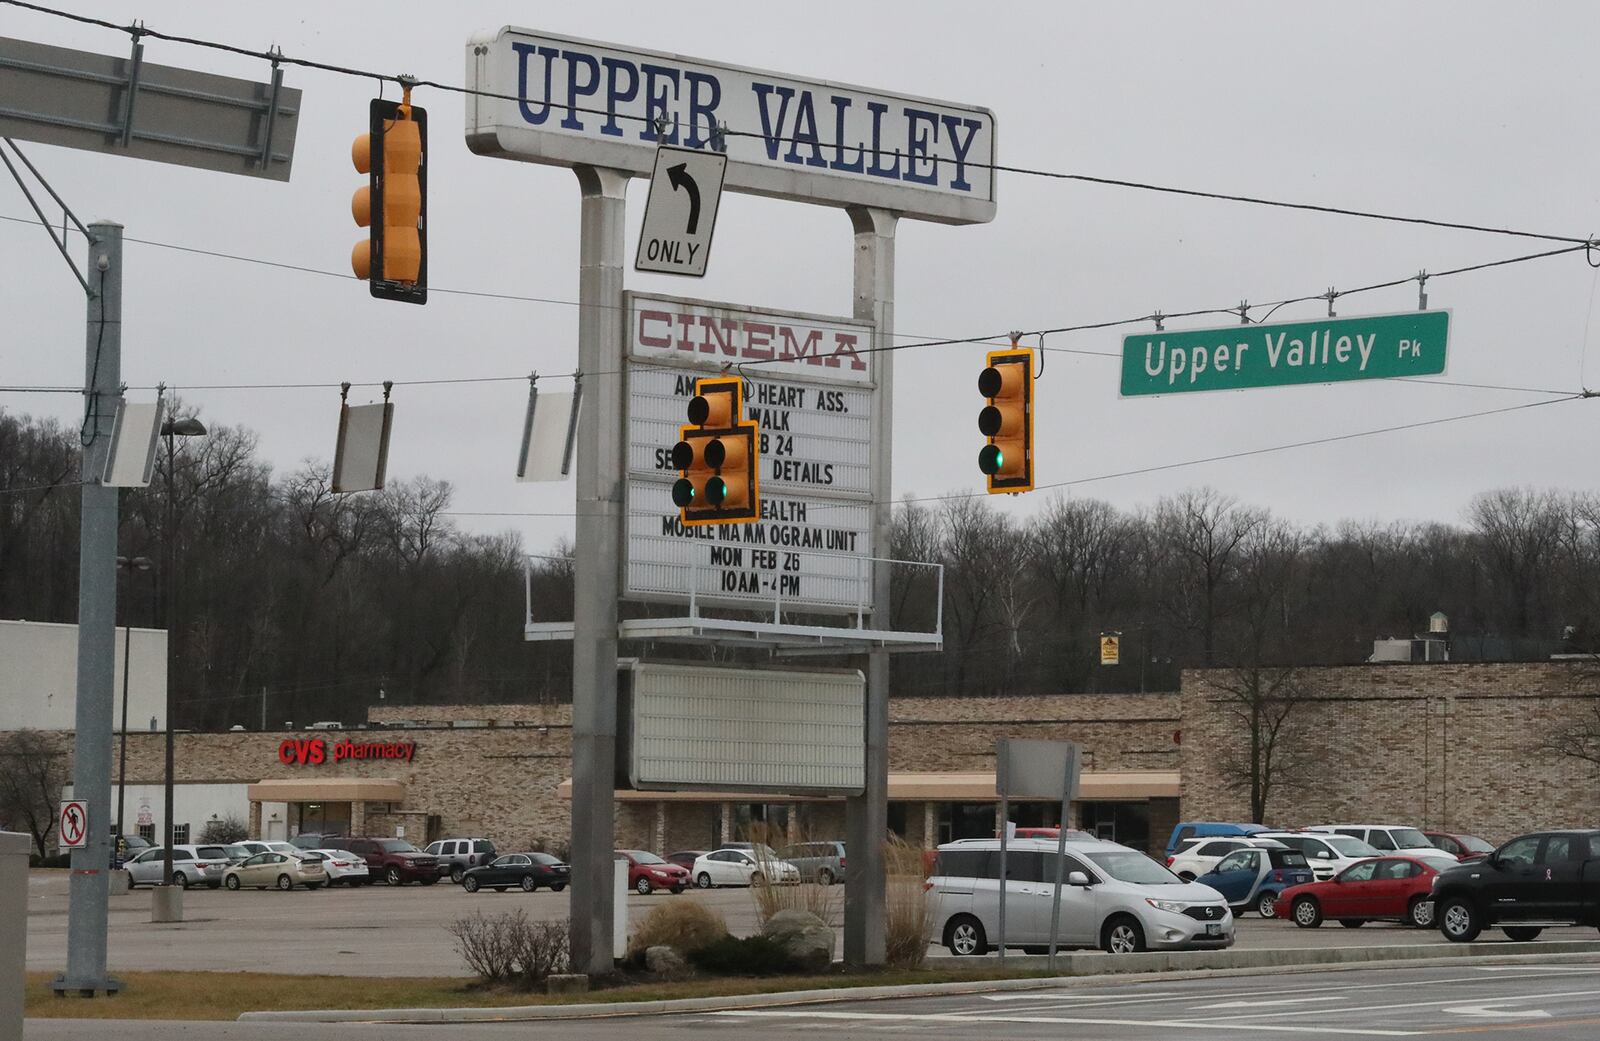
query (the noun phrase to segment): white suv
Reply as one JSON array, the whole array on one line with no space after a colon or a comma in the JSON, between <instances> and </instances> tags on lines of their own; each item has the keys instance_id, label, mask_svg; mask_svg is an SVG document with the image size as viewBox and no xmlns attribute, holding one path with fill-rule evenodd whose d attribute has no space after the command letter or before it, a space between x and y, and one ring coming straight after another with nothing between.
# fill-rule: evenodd
<instances>
[{"instance_id":1,"label":"white suv","mask_svg":"<svg viewBox=\"0 0 1600 1041\"><path fill-rule=\"evenodd\" d=\"M1457 858L1433 845L1420 830L1409 826L1374 824L1337 824L1307 827L1302 831L1341 834L1361 839L1377 850L1379 854L1398 853L1424 861L1439 870L1456 866L1460 863Z\"/></svg>"},{"instance_id":2,"label":"white suv","mask_svg":"<svg viewBox=\"0 0 1600 1041\"><path fill-rule=\"evenodd\" d=\"M1066 948L1101 948L1112 953L1130 953L1147 949L1226 948L1234 942L1234 919L1223 897L1208 886L1184 882L1143 853L1106 840L1067 840L1056 945ZM932 914L939 941L955 955L981 955L999 943L999 839L976 839L941 845L929 888ZM1018 839L1007 845L1007 946L1043 954L1050 941L1057 842L1052 839Z\"/></svg>"},{"instance_id":3,"label":"white suv","mask_svg":"<svg viewBox=\"0 0 1600 1041\"><path fill-rule=\"evenodd\" d=\"M1382 855L1380 851L1361 839L1349 835L1326 832L1317 833L1295 832L1267 832L1255 837L1271 839L1303 853L1312 870L1316 881L1328 881L1347 868L1362 860Z\"/></svg>"},{"instance_id":4,"label":"white suv","mask_svg":"<svg viewBox=\"0 0 1600 1041\"><path fill-rule=\"evenodd\" d=\"M1185 840L1174 855L1167 860L1168 869L1185 881L1190 881L1210 871L1227 855L1240 849L1253 848L1281 848L1281 844L1271 840L1263 840L1261 836L1253 835L1248 837L1236 836Z\"/></svg>"}]
</instances>

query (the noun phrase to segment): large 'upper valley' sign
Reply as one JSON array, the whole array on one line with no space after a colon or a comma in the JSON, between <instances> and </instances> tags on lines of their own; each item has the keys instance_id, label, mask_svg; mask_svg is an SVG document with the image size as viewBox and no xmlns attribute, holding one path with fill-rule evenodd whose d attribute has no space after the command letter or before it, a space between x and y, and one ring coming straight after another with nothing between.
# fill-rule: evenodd
<instances>
[{"instance_id":1,"label":"large 'upper valley' sign","mask_svg":"<svg viewBox=\"0 0 1600 1041\"><path fill-rule=\"evenodd\" d=\"M995 212L995 118L990 110L816 80L803 80L740 67L508 27L469 39L466 58L468 86L483 93L467 95L465 127L468 148L478 153L562 166L585 164L649 175L658 144L727 152L726 189L811 203L883 207L910 217L955 224L991 221ZM718 142L713 131L724 126L728 132Z\"/></svg>"}]
</instances>

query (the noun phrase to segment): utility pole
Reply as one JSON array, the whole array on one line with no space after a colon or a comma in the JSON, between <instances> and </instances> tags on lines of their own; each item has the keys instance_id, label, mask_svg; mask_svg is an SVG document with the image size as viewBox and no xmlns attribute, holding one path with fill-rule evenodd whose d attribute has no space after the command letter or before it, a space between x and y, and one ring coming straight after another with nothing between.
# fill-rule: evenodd
<instances>
[{"instance_id":1,"label":"utility pole","mask_svg":"<svg viewBox=\"0 0 1600 1041\"><path fill-rule=\"evenodd\" d=\"M108 892L111 855L109 827L114 693L118 489L101 484L109 456L114 418L121 398L122 226L111 221L89 224L85 407L82 429L79 611L73 778L74 797L87 803L89 818L86 844L72 851L70 863L67 970L51 984L55 992L91 995L120 991L121 983L107 975Z\"/></svg>"}]
</instances>

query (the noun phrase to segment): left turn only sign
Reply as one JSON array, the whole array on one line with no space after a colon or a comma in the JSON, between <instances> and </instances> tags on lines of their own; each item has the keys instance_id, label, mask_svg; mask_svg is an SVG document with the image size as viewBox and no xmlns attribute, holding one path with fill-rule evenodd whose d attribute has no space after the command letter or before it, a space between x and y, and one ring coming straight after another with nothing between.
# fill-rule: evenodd
<instances>
[{"instance_id":1,"label":"left turn only sign","mask_svg":"<svg viewBox=\"0 0 1600 1041\"><path fill-rule=\"evenodd\" d=\"M63 849L81 848L88 846L88 812L86 803L79 800L68 800L61 803L59 821L59 846Z\"/></svg>"},{"instance_id":2,"label":"left turn only sign","mask_svg":"<svg viewBox=\"0 0 1600 1041\"><path fill-rule=\"evenodd\" d=\"M700 277L705 274L727 163L727 155L715 152L661 146L657 152L636 257L635 270Z\"/></svg>"}]
</instances>

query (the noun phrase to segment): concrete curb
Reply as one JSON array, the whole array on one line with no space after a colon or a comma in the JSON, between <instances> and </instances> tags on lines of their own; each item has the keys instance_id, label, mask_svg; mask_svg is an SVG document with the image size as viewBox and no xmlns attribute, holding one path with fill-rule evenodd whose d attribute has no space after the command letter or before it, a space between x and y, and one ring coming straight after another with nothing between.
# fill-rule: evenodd
<instances>
[{"instance_id":1,"label":"concrete curb","mask_svg":"<svg viewBox=\"0 0 1600 1041\"><path fill-rule=\"evenodd\" d=\"M1129 955L1074 954L1058 956L1058 968L1066 962L1064 976L828 989L647 1001L476 1008L275 1011L243 1012L237 1020L253 1022L402 1023L408 1024L561 1020L737 1010L763 1007L1076 987L1101 984L1111 975L1123 982L1261 975L1285 972L1346 971L1388 963L1403 963L1411 967L1433 967L1486 959L1511 964L1600 961L1600 941L1553 941L1536 945L1506 942L1466 944L1178 952ZM973 966L971 959L948 959Z\"/></svg>"}]
</instances>

